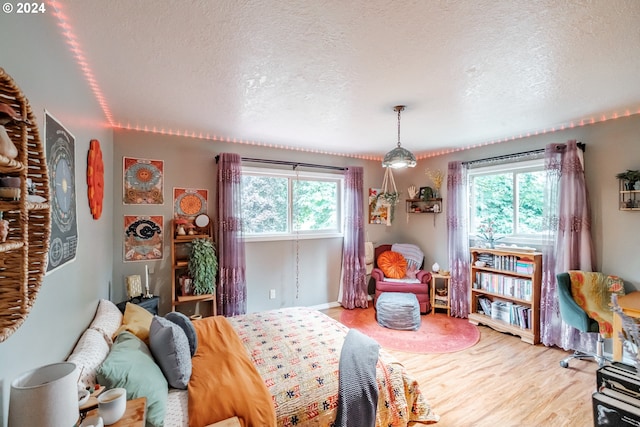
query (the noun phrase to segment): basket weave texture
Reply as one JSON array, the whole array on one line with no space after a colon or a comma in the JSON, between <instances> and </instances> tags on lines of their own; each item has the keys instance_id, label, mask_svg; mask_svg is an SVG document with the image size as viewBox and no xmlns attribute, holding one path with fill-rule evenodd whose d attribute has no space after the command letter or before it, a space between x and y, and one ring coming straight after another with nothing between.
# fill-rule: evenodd
<instances>
[{"instance_id":1,"label":"basket weave texture","mask_svg":"<svg viewBox=\"0 0 640 427\"><path fill-rule=\"evenodd\" d=\"M49 246L50 231L49 176L44 151L35 117L27 99L11 77L0 67L0 102L11 106L25 120L14 120L4 126L10 138L18 150L18 156L12 160L0 154L0 174L21 177L20 200L0 200L0 209L3 213L3 218L9 222L9 233L6 241L0 244L0 342L6 340L25 320L36 299L45 273ZM33 203L28 201L27 177L34 182L36 195L44 198L45 202Z\"/></svg>"}]
</instances>

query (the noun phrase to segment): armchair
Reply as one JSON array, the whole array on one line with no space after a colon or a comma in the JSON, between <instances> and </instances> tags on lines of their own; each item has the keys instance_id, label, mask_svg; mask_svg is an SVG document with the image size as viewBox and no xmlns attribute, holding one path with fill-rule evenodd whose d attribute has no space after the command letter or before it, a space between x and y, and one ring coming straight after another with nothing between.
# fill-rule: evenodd
<instances>
[{"instance_id":1,"label":"armchair","mask_svg":"<svg viewBox=\"0 0 640 427\"><path fill-rule=\"evenodd\" d=\"M567 357L560 362L561 367L567 368L571 359L579 359L592 358L602 367L606 360L603 354L604 339L612 337L613 312L610 306L611 297L612 293L624 294L624 287L620 279L614 276L607 276L602 273L594 272L571 271L564 273L556 274L557 282L558 300L562 321L582 332L593 332L598 334L595 352L589 352L575 351L571 356Z\"/></svg>"},{"instance_id":2,"label":"armchair","mask_svg":"<svg viewBox=\"0 0 640 427\"><path fill-rule=\"evenodd\" d=\"M431 311L430 296L431 272L422 270L422 264L417 272L414 279L388 279L378 265L378 259L381 254L392 249L392 245L387 244L376 247L374 253L374 267L371 273L371 277L375 280L375 285L374 306L376 306L377 299L383 292L389 292L412 293L417 297L419 304L421 313L424 314Z\"/></svg>"}]
</instances>

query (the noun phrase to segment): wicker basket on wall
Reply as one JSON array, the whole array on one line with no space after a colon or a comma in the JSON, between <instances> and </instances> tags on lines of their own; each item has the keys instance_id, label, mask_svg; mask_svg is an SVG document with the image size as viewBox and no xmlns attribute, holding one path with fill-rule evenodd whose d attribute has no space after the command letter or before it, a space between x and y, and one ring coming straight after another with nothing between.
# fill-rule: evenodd
<instances>
[{"instance_id":1,"label":"wicker basket on wall","mask_svg":"<svg viewBox=\"0 0 640 427\"><path fill-rule=\"evenodd\" d=\"M50 232L49 178L44 151L35 117L27 99L11 77L0 67L0 102L8 105L19 114L22 120L13 120L4 125L8 135L18 150L17 158L12 159L0 154L0 175L6 175L20 178L20 196L18 200L0 200L0 210L9 224L9 231L6 241L0 243L0 342L6 340L25 320L38 294L46 269ZM27 178L31 179L35 188L35 195L40 197L40 202L28 201Z\"/></svg>"}]
</instances>

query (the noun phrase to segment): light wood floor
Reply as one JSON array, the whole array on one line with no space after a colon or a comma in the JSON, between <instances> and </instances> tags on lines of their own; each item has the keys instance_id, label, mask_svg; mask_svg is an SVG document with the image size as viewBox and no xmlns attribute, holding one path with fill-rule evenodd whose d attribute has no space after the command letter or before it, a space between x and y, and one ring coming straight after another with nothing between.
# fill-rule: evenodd
<instances>
[{"instance_id":1,"label":"light wood floor","mask_svg":"<svg viewBox=\"0 0 640 427\"><path fill-rule=\"evenodd\" d=\"M596 387L595 375L597 367L596 362L572 360L568 369L560 368L559 361L571 353L554 347L526 344L518 337L498 332L485 326L479 326L481 337L478 343L469 349L453 353L424 355L388 350L419 382L421 389L434 411L441 416L441 421L435 425L445 427L516 427L563 426L580 427L593 425L591 395ZM343 307L322 310L326 314L338 321Z\"/></svg>"}]
</instances>

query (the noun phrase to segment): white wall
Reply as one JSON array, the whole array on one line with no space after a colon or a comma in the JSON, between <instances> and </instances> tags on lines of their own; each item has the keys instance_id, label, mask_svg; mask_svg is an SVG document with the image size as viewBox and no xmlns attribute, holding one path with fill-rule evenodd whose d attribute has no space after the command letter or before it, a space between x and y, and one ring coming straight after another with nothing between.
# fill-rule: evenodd
<instances>
[{"instance_id":1,"label":"white wall","mask_svg":"<svg viewBox=\"0 0 640 427\"><path fill-rule=\"evenodd\" d=\"M145 263L155 271L150 277L151 292L160 296L160 313L171 311L171 286L170 245L169 234L165 231L164 260L144 262L123 262L123 241L122 230L123 216L136 214L163 215L166 228L173 214L172 191L174 187L207 189L209 193L208 212L213 219L216 214L216 171L215 156L222 152L234 152L243 156L312 163L335 166L364 166L365 188L381 186L383 171L379 163L352 158L321 155L241 144L237 144L125 130L116 130L114 136L114 156L113 165L115 180L113 189L114 209L113 224L114 231L113 260L113 297L116 302L125 298L125 276L132 274L143 274ZM299 267L296 268L295 241L246 242L247 307L249 312L282 307L323 304L337 301L341 268L342 238L299 240ZM124 156L164 160L164 205L126 206L122 203L122 160ZM369 225L367 229L369 239L381 242L393 242L393 228L382 225ZM197 310L195 306L181 306L180 310L188 314ZM276 289L276 299L269 299L270 289ZM363 201L366 208L367 202L365 193Z\"/></svg>"},{"instance_id":2,"label":"white wall","mask_svg":"<svg viewBox=\"0 0 640 427\"><path fill-rule=\"evenodd\" d=\"M75 175L79 242L75 261L46 276L34 306L24 324L12 335L0 345L0 426L6 425L11 381L20 373L39 366L64 360L73 347L82 330L88 326L97 306L98 299L108 297L108 286L111 279L112 249L112 197L110 189L112 181L112 131L104 124L104 116L61 37L53 15L10 15L2 13L0 17L0 64L13 78L27 97L38 120L41 136L43 131L43 112L45 108L66 126L76 139L76 162ZM87 155L90 139L98 139L101 143L106 169L105 208L101 219L94 222L89 211L86 180Z\"/></svg>"},{"instance_id":3,"label":"white wall","mask_svg":"<svg viewBox=\"0 0 640 427\"><path fill-rule=\"evenodd\" d=\"M627 169L640 169L640 145L637 138L640 133L640 115L636 115L543 135L477 148L419 161L418 166L408 174L397 181L404 192L409 185L424 186L432 184L424 172L426 168L447 171L447 162L455 160L466 161L542 148L553 142L563 143L572 139L586 143L585 162L586 176L592 210L592 232L596 255L596 270L620 276L632 287L640 290L640 265L637 261L640 245L636 230L640 227L640 211L619 211L618 206L618 181L614 175ZM448 267L446 213L446 182L443 186L444 213L437 216L435 227L431 213L411 215L408 226L398 230L397 234L400 239L414 239L419 236L429 265L436 261L444 268Z\"/></svg>"}]
</instances>

